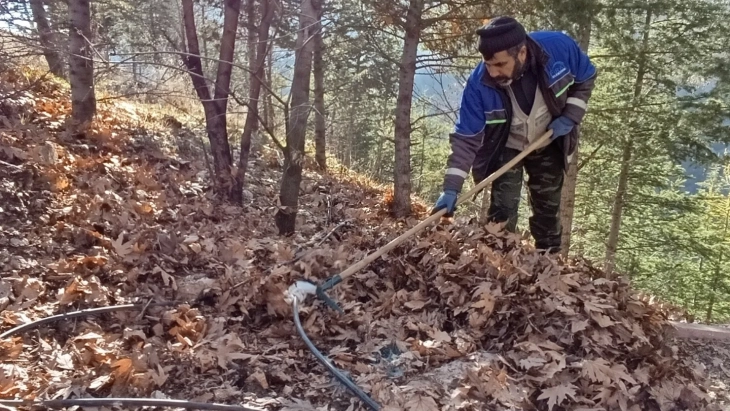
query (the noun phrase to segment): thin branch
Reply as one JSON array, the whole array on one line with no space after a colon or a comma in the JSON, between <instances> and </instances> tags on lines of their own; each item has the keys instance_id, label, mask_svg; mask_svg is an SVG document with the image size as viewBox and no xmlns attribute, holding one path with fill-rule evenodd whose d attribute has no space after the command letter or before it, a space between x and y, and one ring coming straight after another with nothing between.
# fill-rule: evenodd
<instances>
[{"instance_id":1,"label":"thin branch","mask_svg":"<svg viewBox=\"0 0 730 411\"><path fill-rule=\"evenodd\" d=\"M577 167L578 172L579 171L590 162L604 145L604 143L600 143L589 155L589 156L582 160Z\"/></svg>"},{"instance_id":2,"label":"thin branch","mask_svg":"<svg viewBox=\"0 0 730 411\"><path fill-rule=\"evenodd\" d=\"M244 106L248 108L247 114L255 113L258 121L264 128L264 129L274 142L283 152L285 149L281 142L277 139L273 131L264 120L258 112L257 110L252 110L250 104L241 100L235 95L230 95L239 105Z\"/></svg>"},{"instance_id":3,"label":"thin branch","mask_svg":"<svg viewBox=\"0 0 730 411\"><path fill-rule=\"evenodd\" d=\"M130 53L116 54L122 56L132 55L136 56L143 55L170 54L185 56L190 56L190 53L177 51L156 51L152 52L144 52ZM263 80L259 79L262 83L262 85L268 93L272 94L275 99L284 106L287 106L286 102L274 93ZM241 69L250 74L254 74L252 70L249 68L236 63L225 62L226 64L230 64L234 67ZM188 72L184 69L162 65L162 63L144 63L151 65L158 65L179 70L183 72ZM201 59L209 60L215 62L220 62L220 59L215 58L200 56Z\"/></svg>"}]
</instances>

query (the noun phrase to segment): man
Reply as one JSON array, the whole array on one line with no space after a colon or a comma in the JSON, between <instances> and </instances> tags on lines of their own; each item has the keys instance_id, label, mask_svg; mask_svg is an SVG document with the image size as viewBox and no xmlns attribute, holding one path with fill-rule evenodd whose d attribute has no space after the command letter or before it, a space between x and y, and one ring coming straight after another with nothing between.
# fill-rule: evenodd
<instances>
[{"instance_id":1,"label":"man","mask_svg":"<svg viewBox=\"0 0 730 411\"><path fill-rule=\"evenodd\" d=\"M551 140L528 155L515 166L492 183L491 204L487 214L490 222L504 223L507 230L515 232L524 169L528 176L528 189L532 214L529 223L537 248L553 253L559 252L561 247L560 200L565 170L578 142L580 124L585 114L596 76L596 69L574 40L563 33L546 31L527 34L523 26L512 17L497 17L478 30L478 49L483 59L471 74L463 92L458 122L450 138L452 151L448 159L442 193L433 209L433 213L446 207L448 217L453 216L458 195L470 170L477 184L514 158L549 129L554 130Z\"/></svg>"}]
</instances>

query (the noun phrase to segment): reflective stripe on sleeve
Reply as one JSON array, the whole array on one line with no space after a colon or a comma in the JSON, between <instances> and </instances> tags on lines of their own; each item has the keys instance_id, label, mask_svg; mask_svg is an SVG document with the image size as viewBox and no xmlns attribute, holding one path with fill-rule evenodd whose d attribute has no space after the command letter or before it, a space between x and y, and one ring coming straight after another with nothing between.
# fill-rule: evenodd
<instances>
[{"instance_id":1,"label":"reflective stripe on sleeve","mask_svg":"<svg viewBox=\"0 0 730 411\"><path fill-rule=\"evenodd\" d=\"M460 177L466 179L468 175L468 173L464 171L457 168L450 168L446 170L446 174L449 175L455 175Z\"/></svg>"},{"instance_id":2,"label":"reflective stripe on sleeve","mask_svg":"<svg viewBox=\"0 0 730 411\"><path fill-rule=\"evenodd\" d=\"M587 110L587 103L582 100L578 98L574 97L569 97L566 102L567 104L571 104L581 108L584 110Z\"/></svg>"}]
</instances>

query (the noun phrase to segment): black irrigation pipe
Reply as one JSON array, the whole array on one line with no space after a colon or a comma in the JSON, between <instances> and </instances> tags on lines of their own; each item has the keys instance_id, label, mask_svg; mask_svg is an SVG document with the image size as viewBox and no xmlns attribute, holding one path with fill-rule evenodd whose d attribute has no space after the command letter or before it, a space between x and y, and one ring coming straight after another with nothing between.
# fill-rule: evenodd
<instances>
[{"instance_id":1,"label":"black irrigation pipe","mask_svg":"<svg viewBox=\"0 0 730 411\"><path fill-rule=\"evenodd\" d=\"M20 325L0 334L0 339L9 337L15 334L34 329L39 327L45 324L62 320L85 316L94 315L117 311L132 310L137 310L144 309L149 306L164 306L171 305L174 303L154 303L150 304L131 304L119 305L82 310L55 315Z\"/></svg>"},{"instance_id":2,"label":"black irrigation pipe","mask_svg":"<svg viewBox=\"0 0 730 411\"><path fill-rule=\"evenodd\" d=\"M52 408L64 408L76 406L97 407L111 406L132 407L140 407L144 406L195 409L215 411L258 411L251 408L241 406L221 404L193 402L181 400L167 399L125 398L79 398L77 399L37 400L0 400L0 405L11 406L35 406L40 405Z\"/></svg>"},{"instance_id":3,"label":"black irrigation pipe","mask_svg":"<svg viewBox=\"0 0 730 411\"><path fill-rule=\"evenodd\" d=\"M381 409L379 404L371 398L351 380L329 362L324 356L316 347L308 337L305 332L302 326L299 315L299 304L297 296L292 296L292 305L294 316L294 321L298 332L308 348L320 362L323 365L342 383L370 408L375 411L379 411Z\"/></svg>"}]
</instances>

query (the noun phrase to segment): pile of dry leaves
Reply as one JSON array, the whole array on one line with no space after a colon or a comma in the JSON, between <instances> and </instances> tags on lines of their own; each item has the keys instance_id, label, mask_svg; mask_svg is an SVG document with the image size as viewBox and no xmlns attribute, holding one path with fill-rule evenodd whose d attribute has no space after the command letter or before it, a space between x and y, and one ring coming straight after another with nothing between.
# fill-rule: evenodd
<instances>
[{"instance_id":1,"label":"pile of dry leaves","mask_svg":"<svg viewBox=\"0 0 730 411\"><path fill-rule=\"evenodd\" d=\"M140 302L142 309L58 322L0 341L0 398L50 398L148 396L241 404L262 409L311 410L362 409L320 366L296 334L284 292L296 279L325 280L397 236L420 220L395 221L387 216L388 194L365 179L351 175L323 175L307 170L303 183L298 235L288 238L277 237L273 222L280 171L276 152L265 147L253 156L244 207L223 204L214 199L202 154L183 160L170 150L176 137L143 108L121 103L101 104L98 119L85 134L65 132L70 109L65 84L34 80L32 73L4 72L0 84L0 186L0 315L2 330L50 315L86 308ZM532 409L544 410L640 410L711 409L716 406L698 370L664 336L666 312L638 295L624 281L611 281L582 261L561 261L539 254L518 236L501 234L496 227L441 226L425 231L330 292L347 313L341 317L318 302L306 301L301 315L307 331L321 350L387 409L424 410Z\"/></svg>"}]
</instances>

